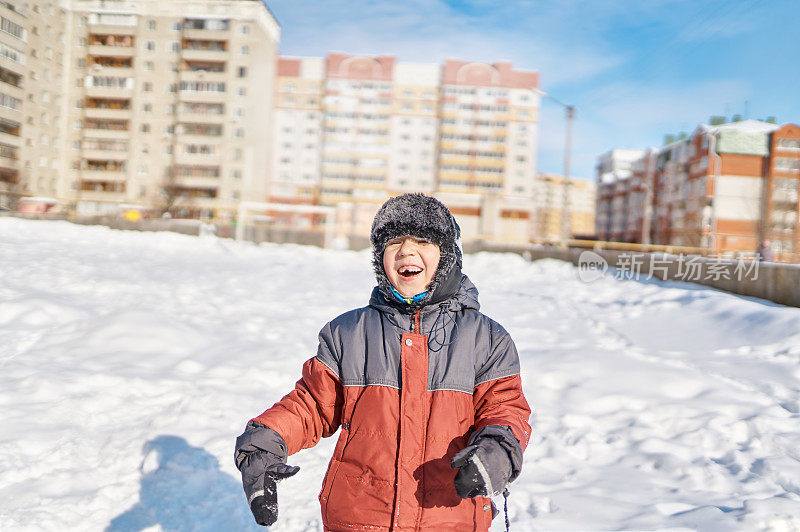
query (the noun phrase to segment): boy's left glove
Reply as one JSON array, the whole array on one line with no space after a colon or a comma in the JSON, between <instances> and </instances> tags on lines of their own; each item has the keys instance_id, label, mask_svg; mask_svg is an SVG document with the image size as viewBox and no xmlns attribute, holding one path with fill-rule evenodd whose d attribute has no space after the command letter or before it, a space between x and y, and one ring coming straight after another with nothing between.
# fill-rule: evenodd
<instances>
[{"instance_id":1,"label":"boy's left glove","mask_svg":"<svg viewBox=\"0 0 800 532\"><path fill-rule=\"evenodd\" d=\"M282 437L276 431L251 421L246 428L245 432L237 438L235 456L236 467L241 471L244 490L251 510L257 523L263 526L271 526L276 522L278 514L277 493L277 482L294 475L299 471L299 467L286 465L287 447Z\"/></svg>"},{"instance_id":2,"label":"boy's left glove","mask_svg":"<svg viewBox=\"0 0 800 532\"><path fill-rule=\"evenodd\" d=\"M482 428L473 434L467 447L457 453L450 461L451 468L458 470L454 480L454 485L459 496L464 499L478 496L491 497L502 493L506 485L518 476L522 462L522 448L510 428L496 425L491 425Z\"/></svg>"}]
</instances>

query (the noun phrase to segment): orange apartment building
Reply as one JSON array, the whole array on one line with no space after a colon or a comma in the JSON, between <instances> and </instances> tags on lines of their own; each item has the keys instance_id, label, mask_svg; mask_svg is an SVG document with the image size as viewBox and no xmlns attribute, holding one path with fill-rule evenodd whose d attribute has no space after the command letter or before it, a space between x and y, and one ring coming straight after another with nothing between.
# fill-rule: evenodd
<instances>
[{"instance_id":1,"label":"orange apartment building","mask_svg":"<svg viewBox=\"0 0 800 532\"><path fill-rule=\"evenodd\" d=\"M776 253L796 253L800 248L798 226L800 175L800 127L794 124L779 125L754 119L717 125L700 125L691 136L647 152L634 163L630 176L598 183L598 237L603 240L641 243L649 239L649 243L706 248L724 254L753 253L763 239L769 239Z\"/></svg>"}]
</instances>

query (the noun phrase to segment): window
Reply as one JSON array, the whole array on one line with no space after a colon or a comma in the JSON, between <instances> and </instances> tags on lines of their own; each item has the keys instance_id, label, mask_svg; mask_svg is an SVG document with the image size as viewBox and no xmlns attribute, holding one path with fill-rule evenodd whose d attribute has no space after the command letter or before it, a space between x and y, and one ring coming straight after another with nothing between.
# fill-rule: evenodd
<instances>
[{"instance_id":1,"label":"window","mask_svg":"<svg viewBox=\"0 0 800 532\"><path fill-rule=\"evenodd\" d=\"M143 112L148 113L152 111L152 104L149 103L145 103L143 106Z\"/></svg>"},{"instance_id":2,"label":"window","mask_svg":"<svg viewBox=\"0 0 800 532\"><path fill-rule=\"evenodd\" d=\"M237 94L240 96L245 96L246 94L246 88L244 87L239 87L237 91Z\"/></svg>"},{"instance_id":3,"label":"window","mask_svg":"<svg viewBox=\"0 0 800 532\"><path fill-rule=\"evenodd\" d=\"M239 78L243 78L247 76L247 68L242 66L238 68L237 75Z\"/></svg>"},{"instance_id":4,"label":"window","mask_svg":"<svg viewBox=\"0 0 800 532\"><path fill-rule=\"evenodd\" d=\"M171 47L167 51L178 52L180 51L180 43L176 41L171 43Z\"/></svg>"},{"instance_id":5,"label":"window","mask_svg":"<svg viewBox=\"0 0 800 532\"><path fill-rule=\"evenodd\" d=\"M777 147L782 149L791 150L800 150L800 139L781 138L777 140Z\"/></svg>"},{"instance_id":6,"label":"window","mask_svg":"<svg viewBox=\"0 0 800 532\"><path fill-rule=\"evenodd\" d=\"M240 138L244 136L244 129L242 128L237 128L234 133L235 137Z\"/></svg>"},{"instance_id":7,"label":"window","mask_svg":"<svg viewBox=\"0 0 800 532\"><path fill-rule=\"evenodd\" d=\"M143 91L146 92L151 92L152 90L152 82L144 82L143 85Z\"/></svg>"},{"instance_id":8,"label":"window","mask_svg":"<svg viewBox=\"0 0 800 532\"><path fill-rule=\"evenodd\" d=\"M11 109L16 110L20 110L22 102L22 100L0 92L0 106Z\"/></svg>"},{"instance_id":9,"label":"window","mask_svg":"<svg viewBox=\"0 0 800 532\"><path fill-rule=\"evenodd\" d=\"M23 52L0 42L0 56L20 64L25 64L25 56Z\"/></svg>"},{"instance_id":10,"label":"window","mask_svg":"<svg viewBox=\"0 0 800 532\"><path fill-rule=\"evenodd\" d=\"M147 29L152 31L156 29L156 21L152 20L149 20L147 23Z\"/></svg>"},{"instance_id":11,"label":"window","mask_svg":"<svg viewBox=\"0 0 800 532\"><path fill-rule=\"evenodd\" d=\"M240 49L240 55L248 55L249 53L249 47L247 46L241 46Z\"/></svg>"},{"instance_id":12,"label":"window","mask_svg":"<svg viewBox=\"0 0 800 532\"><path fill-rule=\"evenodd\" d=\"M777 157L775 160L775 169L780 170L784 170L794 172L800 171L800 159L781 157Z\"/></svg>"},{"instance_id":13,"label":"window","mask_svg":"<svg viewBox=\"0 0 800 532\"><path fill-rule=\"evenodd\" d=\"M240 27L241 34L248 34L250 30L249 25L245 24Z\"/></svg>"},{"instance_id":14,"label":"window","mask_svg":"<svg viewBox=\"0 0 800 532\"><path fill-rule=\"evenodd\" d=\"M179 22L174 22L172 26L173 31L179 31L181 28L181 23Z\"/></svg>"},{"instance_id":15,"label":"window","mask_svg":"<svg viewBox=\"0 0 800 532\"><path fill-rule=\"evenodd\" d=\"M77 64L78 68L85 68L86 64L85 59L82 58L77 60Z\"/></svg>"},{"instance_id":16,"label":"window","mask_svg":"<svg viewBox=\"0 0 800 532\"><path fill-rule=\"evenodd\" d=\"M141 128L141 132L145 133L149 133L150 131L150 125L148 124L142 124L140 130Z\"/></svg>"},{"instance_id":17,"label":"window","mask_svg":"<svg viewBox=\"0 0 800 532\"><path fill-rule=\"evenodd\" d=\"M154 51L155 49L155 45L154 41L147 41L145 45L146 50L149 51Z\"/></svg>"},{"instance_id":18,"label":"window","mask_svg":"<svg viewBox=\"0 0 800 532\"><path fill-rule=\"evenodd\" d=\"M144 64L144 69L147 71L152 71L154 67L154 66L153 62L149 61L146 61Z\"/></svg>"}]
</instances>

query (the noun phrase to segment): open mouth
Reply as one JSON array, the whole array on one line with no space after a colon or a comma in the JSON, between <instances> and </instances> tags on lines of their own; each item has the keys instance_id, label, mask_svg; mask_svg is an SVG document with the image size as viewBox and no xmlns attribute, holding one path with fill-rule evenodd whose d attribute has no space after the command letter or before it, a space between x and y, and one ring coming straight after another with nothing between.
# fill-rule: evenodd
<instances>
[{"instance_id":1,"label":"open mouth","mask_svg":"<svg viewBox=\"0 0 800 532\"><path fill-rule=\"evenodd\" d=\"M421 267L410 265L402 266L398 269L398 274L404 278L409 279L419 275L422 271Z\"/></svg>"}]
</instances>

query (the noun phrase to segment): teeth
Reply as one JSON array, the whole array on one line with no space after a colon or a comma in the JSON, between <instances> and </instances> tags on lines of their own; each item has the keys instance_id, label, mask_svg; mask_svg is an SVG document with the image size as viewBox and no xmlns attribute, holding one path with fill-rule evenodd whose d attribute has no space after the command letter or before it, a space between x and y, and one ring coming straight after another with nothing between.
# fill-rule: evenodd
<instances>
[{"instance_id":1,"label":"teeth","mask_svg":"<svg viewBox=\"0 0 800 532\"><path fill-rule=\"evenodd\" d=\"M413 266L404 266L399 269L399 273L402 275L408 275L406 276L414 275L422 272L421 268L420 268Z\"/></svg>"}]
</instances>

